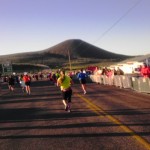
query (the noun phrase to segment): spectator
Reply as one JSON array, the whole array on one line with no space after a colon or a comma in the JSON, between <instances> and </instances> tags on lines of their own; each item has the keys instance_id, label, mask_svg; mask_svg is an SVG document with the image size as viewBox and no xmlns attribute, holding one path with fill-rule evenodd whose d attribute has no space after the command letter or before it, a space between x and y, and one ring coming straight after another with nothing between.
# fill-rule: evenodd
<instances>
[{"instance_id":1,"label":"spectator","mask_svg":"<svg viewBox=\"0 0 150 150\"><path fill-rule=\"evenodd\" d=\"M116 73L118 74L116 75L124 75L123 69L122 71L118 66Z\"/></svg>"},{"instance_id":2,"label":"spectator","mask_svg":"<svg viewBox=\"0 0 150 150\"><path fill-rule=\"evenodd\" d=\"M148 66L144 63L142 67L141 68L141 72L140 72L142 77L149 77L149 70Z\"/></svg>"}]
</instances>

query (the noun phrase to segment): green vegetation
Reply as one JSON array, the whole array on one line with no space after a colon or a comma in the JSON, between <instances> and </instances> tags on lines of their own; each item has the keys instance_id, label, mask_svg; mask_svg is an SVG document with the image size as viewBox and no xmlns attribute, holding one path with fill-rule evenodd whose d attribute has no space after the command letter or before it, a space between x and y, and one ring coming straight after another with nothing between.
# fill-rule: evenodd
<instances>
[{"instance_id":1,"label":"green vegetation","mask_svg":"<svg viewBox=\"0 0 150 150\"><path fill-rule=\"evenodd\" d=\"M65 70L70 70L70 64L68 60L64 61L60 61L53 59L48 65L38 64L21 63L14 63L12 64L13 72L19 73L26 72L32 72L30 73L41 72L43 70L51 68L52 69L56 70L62 68L67 69ZM71 70L79 70L81 68L87 68L89 66L95 66L102 67L111 65L115 63L116 62L118 61L114 60L105 60L99 59L81 58L79 59L75 59L71 60ZM0 65L0 72L2 72L2 65Z\"/></svg>"},{"instance_id":2,"label":"green vegetation","mask_svg":"<svg viewBox=\"0 0 150 150\"><path fill-rule=\"evenodd\" d=\"M37 65L33 64L12 64L12 68L13 72L17 73L30 72L30 73L39 72L45 69L48 69L49 67L44 65L36 64ZM0 65L0 72L2 73L3 72L2 69L2 65Z\"/></svg>"},{"instance_id":3,"label":"green vegetation","mask_svg":"<svg viewBox=\"0 0 150 150\"><path fill-rule=\"evenodd\" d=\"M83 59L71 60L71 69L73 70L77 70L81 68L87 68L88 66L92 66L105 67L109 66L119 61L117 60L102 59L95 59L85 58L81 58ZM68 70L70 69L70 67L69 60L66 64L65 62L63 68L64 68Z\"/></svg>"}]
</instances>

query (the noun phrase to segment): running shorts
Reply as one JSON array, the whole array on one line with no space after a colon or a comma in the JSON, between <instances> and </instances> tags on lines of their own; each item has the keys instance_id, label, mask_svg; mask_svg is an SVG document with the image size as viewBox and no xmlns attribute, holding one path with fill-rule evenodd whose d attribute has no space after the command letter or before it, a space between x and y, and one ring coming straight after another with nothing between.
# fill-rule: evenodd
<instances>
[{"instance_id":1,"label":"running shorts","mask_svg":"<svg viewBox=\"0 0 150 150\"><path fill-rule=\"evenodd\" d=\"M66 91L62 91L62 96L63 100L68 100L66 101L71 102L72 90L71 88L70 90Z\"/></svg>"}]
</instances>

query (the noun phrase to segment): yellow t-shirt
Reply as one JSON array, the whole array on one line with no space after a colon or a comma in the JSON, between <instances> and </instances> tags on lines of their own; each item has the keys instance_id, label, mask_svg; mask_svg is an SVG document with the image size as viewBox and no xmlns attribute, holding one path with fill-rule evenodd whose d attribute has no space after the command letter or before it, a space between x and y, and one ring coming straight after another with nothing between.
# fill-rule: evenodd
<instances>
[{"instance_id":1,"label":"yellow t-shirt","mask_svg":"<svg viewBox=\"0 0 150 150\"><path fill-rule=\"evenodd\" d=\"M63 90L64 90L70 87L71 83L71 79L72 80L69 76L65 76L65 77L64 81L60 84L60 89ZM60 83L61 77L58 78L58 83Z\"/></svg>"}]
</instances>

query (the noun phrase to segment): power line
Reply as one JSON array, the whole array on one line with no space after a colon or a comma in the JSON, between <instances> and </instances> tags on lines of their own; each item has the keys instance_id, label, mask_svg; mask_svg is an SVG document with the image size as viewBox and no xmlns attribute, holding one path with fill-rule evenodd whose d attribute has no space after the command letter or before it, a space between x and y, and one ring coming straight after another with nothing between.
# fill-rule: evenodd
<instances>
[{"instance_id":1,"label":"power line","mask_svg":"<svg viewBox=\"0 0 150 150\"><path fill-rule=\"evenodd\" d=\"M117 20L105 31L102 33L100 37L96 40L95 40L94 44L95 43L101 39L111 30L113 29L111 28L113 28L125 17L136 7L138 6L141 1L142 1L144 0L139 0L130 8Z\"/></svg>"},{"instance_id":2,"label":"power line","mask_svg":"<svg viewBox=\"0 0 150 150\"><path fill-rule=\"evenodd\" d=\"M100 40L101 39L111 30L125 17L136 7L138 6L141 1L142 1L144 0L139 0L130 8L117 20L105 31L102 33L100 37L98 37L97 41L96 39L94 43L93 41L93 44ZM82 41L73 49L79 48L83 43L83 41ZM70 53L68 48L68 52L69 62L71 66L70 56ZM87 47L87 49L91 48L89 47L91 46Z\"/></svg>"},{"instance_id":3,"label":"power line","mask_svg":"<svg viewBox=\"0 0 150 150\"><path fill-rule=\"evenodd\" d=\"M105 31L101 34L102 35L98 37L93 43L93 44L100 40L101 39L111 30L125 17L136 7L142 2L140 1L144 1L143 0L139 0L131 7L117 20ZM74 49L78 48L79 47L83 44L82 40ZM88 49L90 46L87 48Z\"/></svg>"}]
</instances>

